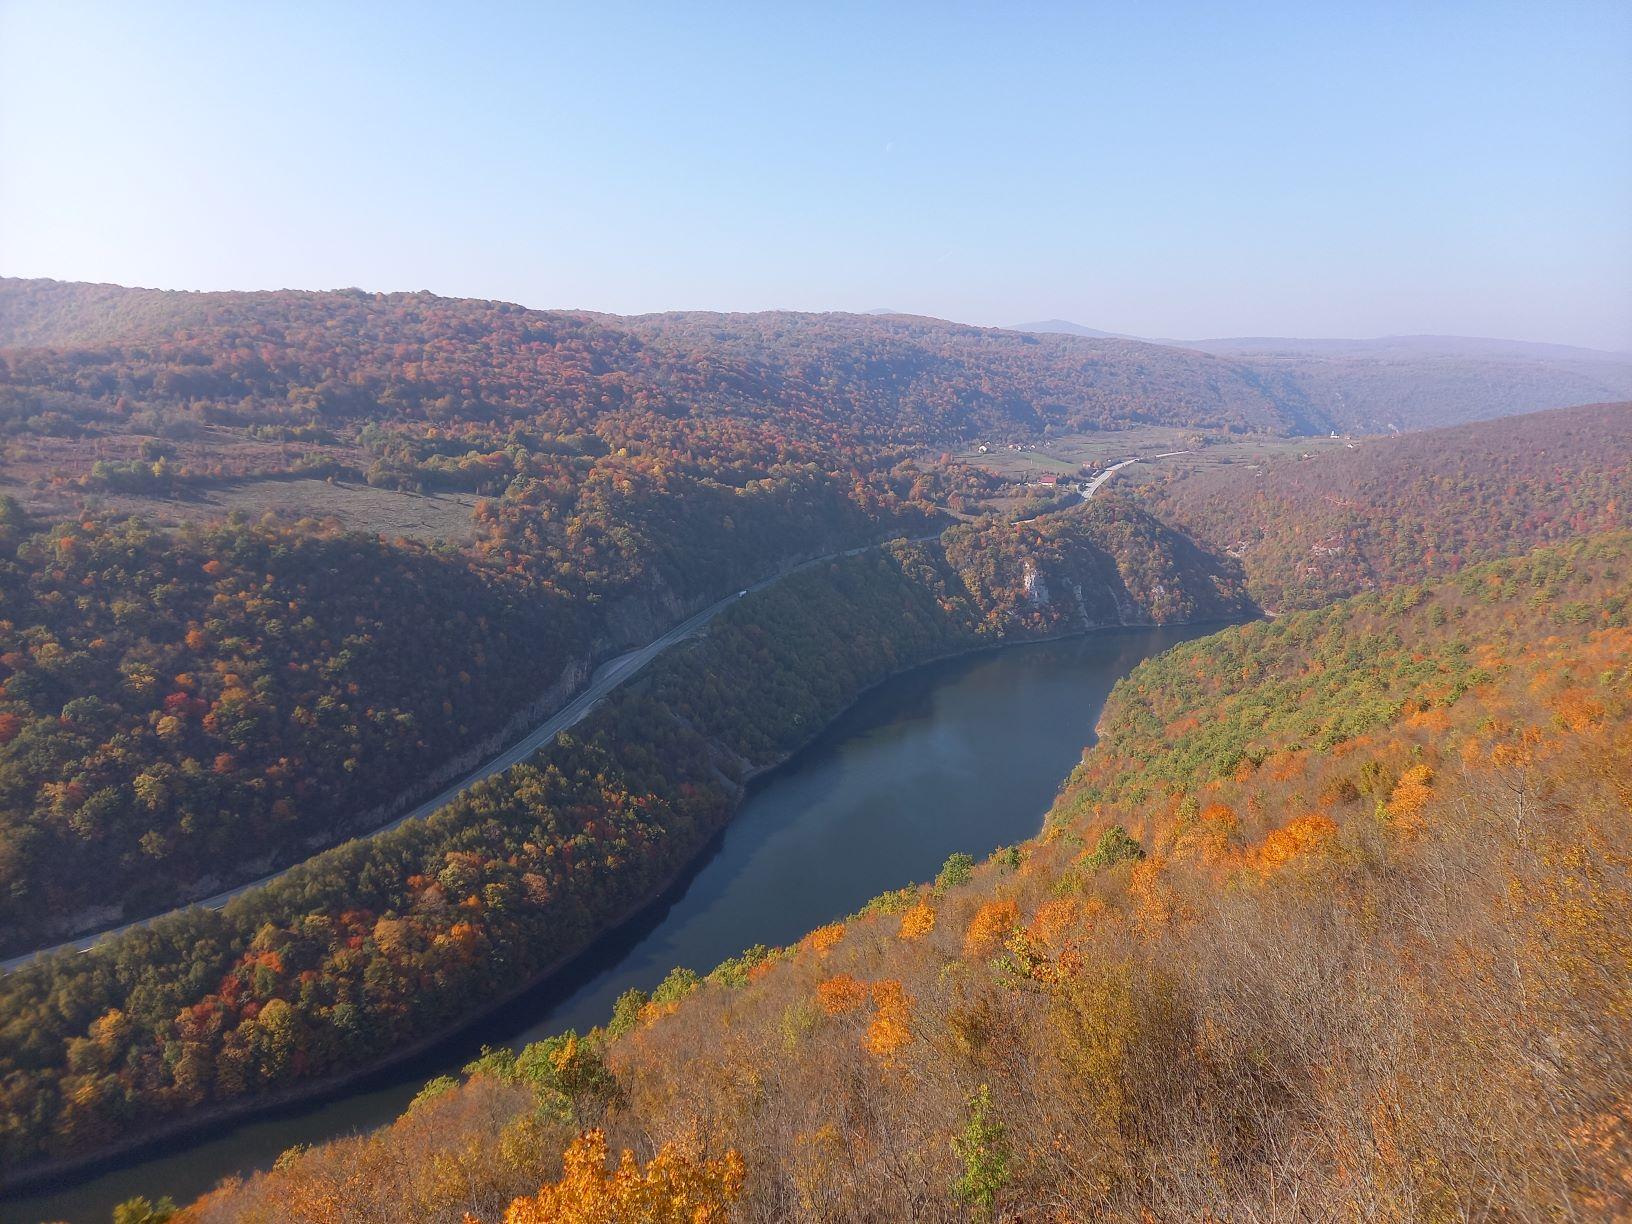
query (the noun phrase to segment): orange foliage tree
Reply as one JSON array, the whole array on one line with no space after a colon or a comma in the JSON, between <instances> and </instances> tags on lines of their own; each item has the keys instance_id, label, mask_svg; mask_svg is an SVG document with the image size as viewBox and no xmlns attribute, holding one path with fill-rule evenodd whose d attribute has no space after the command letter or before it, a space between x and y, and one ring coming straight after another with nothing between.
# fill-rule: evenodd
<instances>
[{"instance_id":1,"label":"orange foliage tree","mask_svg":"<svg viewBox=\"0 0 1632 1224\"><path fill-rule=\"evenodd\" d=\"M582 1133L565 1152L561 1180L543 1186L535 1197L515 1199L505 1214L505 1224L699 1224L712 1224L727 1219L728 1207L740 1197L745 1176L744 1161L734 1149L720 1158L696 1158L666 1143L644 1168L630 1150L624 1150L616 1169L607 1168L608 1147L604 1132L598 1129Z\"/></svg>"}]
</instances>

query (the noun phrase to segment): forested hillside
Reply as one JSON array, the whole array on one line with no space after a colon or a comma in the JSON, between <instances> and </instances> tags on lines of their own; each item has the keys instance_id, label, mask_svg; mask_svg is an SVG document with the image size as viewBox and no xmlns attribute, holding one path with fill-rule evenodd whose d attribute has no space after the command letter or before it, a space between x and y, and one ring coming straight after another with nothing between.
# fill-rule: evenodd
<instances>
[{"instance_id":1,"label":"forested hillside","mask_svg":"<svg viewBox=\"0 0 1632 1224\"><path fill-rule=\"evenodd\" d=\"M922 441L981 430L1166 420L1240 429L1287 427L1273 405L1216 359L1068 349L1037 338L922 320L852 316L671 316L626 320L404 293L179 294L33 281L1 282L0 421L11 493L39 510L37 522L8 504L0 646L0 955L148 913L238 882L366 826L381 806L446 771L549 692L558 701L597 656L650 638L686 611L798 558L929 527L977 475L919 457ZM468 542L458 554L293 521L169 532L154 527L206 489L298 476L341 476L383 489L474 494Z\"/></svg>"},{"instance_id":2,"label":"forested hillside","mask_svg":"<svg viewBox=\"0 0 1632 1224\"><path fill-rule=\"evenodd\" d=\"M1632 1082L1624 1052L1632 1038L1632 902L1627 755L1632 748L1632 536L1621 532L1476 567L1438 586L1410 585L1202 638L1142 665L1115 689L1098 743L1062 792L1040 839L977 866L953 858L936 881L894 893L782 950L758 949L703 976L678 970L654 995L628 994L602 1029L479 1060L463 1085L437 1081L393 1128L300 1153L187 1209L184 1220L475 1219L521 1223L647 1207L646 1219L890 1219L1619 1218L1631 1209Z\"/></svg>"},{"instance_id":3,"label":"forested hillside","mask_svg":"<svg viewBox=\"0 0 1632 1224\"><path fill-rule=\"evenodd\" d=\"M947 522L940 507L958 476L921 467L902 441L869 437L866 420L836 417L813 392L749 370L652 354L639 340L588 318L413 295L316 294L180 295L8 280L0 290L14 337L75 342L0 352L0 420L10 492L38 516L7 506L0 641L0 953L19 951L232 885L367 826L379 807L439 776L548 695L558 705L598 657L647 641L691 610L800 559ZM386 490L452 491L470 496L468 540L459 551L342 532L293 503L276 523L160 529L204 489L304 475L341 475Z\"/></svg>"},{"instance_id":4,"label":"forested hillside","mask_svg":"<svg viewBox=\"0 0 1632 1224\"><path fill-rule=\"evenodd\" d=\"M638 510L630 481L596 480L567 492L577 512L564 523L531 501L485 509L475 555L453 554L310 526L224 524L165 533L141 519L89 517L49 528L28 522L11 499L0 499L0 860L0 954L13 953L207 894L383 822L382 806L441 776L531 710L535 719L566 700L597 654L649 639L689 607L774 570L790 555L839 548L898 524L917 530L926 516L863 509L822 482L793 479L739 494L714 485L652 489Z\"/></svg>"},{"instance_id":5,"label":"forested hillside","mask_svg":"<svg viewBox=\"0 0 1632 1224\"><path fill-rule=\"evenodd\" d=\"M116 406L181 413L209 404L205 419L243 422L403 417L451 423L549 417L555 429L590 428L605 414L633 411L672 417L774 416L783 429L821 428L917 442L1041 424L1110 426L1141 420L1285 430L1298 424L1228 360L1138 344L1057 343L1049 338L921 319L851 315L646 316L632 319L417 294L369 294L362 291L177 294L8 279L0 282L0 304L14 323L0 329L0 348L10 349L0 378L13 405L28 397L72 417Z\"/></svg>"},{"instance_id":6,"label":"forested hillside","mask_svg":"<svg viewBox=\"0 0 1632 1224\"><path fill-rule=\"evenodd\" d=\"M982 644L1114 624L1219 620L1248 611L1239 579L1129 505L1094 504L1031 528L992 524L952 529L942 542L898 543L809 569L737 603L703 640L668 657L529 762L479 785L429 818L322 854L218 911L188 911L103 942L88 954L57 954L0 979L0 1160L8 1168L87 1153L207 1106L245 1104L348 1072L430 1037L537 978L657 893L732 813L747 775L781 760L869 686L905 667Z\"/></svg>"},{"instance_id":7,"label":"forested hillside","mask_svg":"<svg viewBox=\"0 0 1632 1224\"><path fill-rule=\"evenodd\" d=\"M927 444L988 434L1023 436L1042 429L1116 428L1150 423L1277 432L1419 428L1622 396L1632 390L1632 359L1541 349L1526 354L1445 348L1212 352L1135 340L1017 332L904 315L680 313L624 317L419 294L361 292L179 293L0 278L0 419L11 429L54 436L87 419L102 425L150 412L175 422L297 427L407 418L454 426L455 436L473 423L547 421L554 432L590 429L607 414L769 419L787 433Z\"/></svg>"},{"instance_id":8,"label":"forested hillside","mask_svg":"<svg viewBox=\"0 0 1632 1224\"><path fill-rule=\"evenodd\" d=\"M1043 429L1121 428L1141 422L1287 432L1328 427L1325 418L1307 420L1302 406L1280 401L1262 387L1254 372L1224 359L1123 340L1095 341L1025 334L914 316L776 312L733 314L690 312L607 319L676 359L709 360L784 372L782 376L809 384L823 402L846 406L859 420L915 422L927 438L1029 433Z\"/></svg>"},{"instance_id":9,"label":"forested hillside","mask_svg":"<svg viewBox=\"0 0 1632 1224\"><path fill-rule=\"evenodd\" d=\"M922 457L927 440L1051 424L1129 422L1150 415L1240 429L1284 426L1269 403L1212 357L1183 358L1144 369L1118 357L1051 352L1025 336L935 323L783 315L768 344L746 344L753 322L732 321L723 338L698 338L683 319L632 321L414 294L317 293L181 294L11 279L0 283L0 483L27 511L9 510L0 708L0 955L205 896L365 827L381 806L441 775L549 692L558 704L597 658L650 639L691 610L801 558L931 529L983 474ZM275 483L303 476L364 483L384 491L462 495L469 507L458 553L384 539L342 538L347 486L305 481L317 523ZM170 532L155 525L192 521L203 493L272 484L279 522ZM380 578L359 605L348 580ZM467 635L456 607L478 622Z\"/></svg>"},{"instance_id":10,"label":"forested hillside","mask_svg":"<svg viewBox=\"0 0 1632 1224\"><path fill-rule=\"evenodd\" d=\"M199 883L257 875L274 858L303 858L310 838L327 841L403 791L406 779L457 756L542 696L589 647L588 617L449 557L360 537L232 524L166 535L135 519L83 521L34 531L9 499L0 499L0 675L0 955L131 914L147 914L205 890Z\"/></svg>"},{"instance_id":11,"label":"forested hillside","mask_svg":"<svg viewBox=\"0 0 1632 1224\"><path fill-rule=\"evenodd\" d=\"M8 527L0 737L0 952L21 950L237 882L363 825L376 808L436 774L609 651L646 640L686 611L794 560L900 532L920 534L990 476L923 456L929 438L1157 421L1235 430L1309 426L1225 360L1109 341L1025 335L900 316L670 315L620 319L406 293L171 294L36 281L2 282L6 338L29 345L0 351L0 415L12 492L42 516ZM1624 412L1602 409L1458 434L1366 444L1353 463L1213 471L1165 489L1156 507L1214 551L1242 551L1261 602L1295 606L1626 518L1629 445ZM382 489L457 493L471 500L468 537L458 555L293 523L161 533L104 503L160 519L205 489L305 475L340 476ZM381 577L366 612L318 593L358 572ZM443 610L476 607L477 630L451 646ZM280 558L264 575L240 571L240 539ZM369 662L397 653L434 660L400 678ZM1424 545L1423 515L1451 515L1458 529ZM1130 539L1122 564L1168 564ZM153 670L137 693L122 669Z\"/></svg>"},{"instance_id":12,"label":"forested hillside","mask_svg":"<svg viewBox=\"0 0 1632 1224\"><path fill-rule=\"evenodd\" d=\"M1268 608L1312 607L1363 590L1452 572L1468 562L1527 550L1537 543L1632 524L1632 404L1605 404L1554 411L1358 444L1358 449L1303 460L1285 459L1191 470L1182 462L1168 464L1159 480L1145 488L1157 513L1209 546L1242 558L1255 599Z\"/></svg>"}]
</instances>

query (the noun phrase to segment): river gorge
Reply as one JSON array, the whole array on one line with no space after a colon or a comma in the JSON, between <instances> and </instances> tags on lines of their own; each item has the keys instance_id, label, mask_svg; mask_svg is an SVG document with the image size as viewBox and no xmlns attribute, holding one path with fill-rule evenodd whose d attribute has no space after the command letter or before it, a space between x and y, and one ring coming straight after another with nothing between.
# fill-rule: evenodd
<instances>
[{"instance_id":1,"label":"river gorge","mask_svg":"<svg viewBox=\"0 0 1632 1224\"><path fill-rule=\"evenodd\" d=\"M486 1046L519 1045L570 1027L583 1030L607 1019L617 995L632 987L650 990L677 964L704 972L753 943L790 943L817 925L853 911L882 891L932 877L949 853L980 855L1035 834L1055 791L1088 743L1110 687L1142 659L1209 630L1195 627L1107 630L1055 641L1005 646L916 668L873 688L785 764L755 780L739 813L676 884L632 920L602 938L561 972L413 1058L354 1083L335 1095L173 1140L6 1202L4 1219L103 1223L114 1204L137 1194L191 1199L228 1174L266 1167L285 1149L390 1122L428 1079L458 1069Z\"/></svg>"}]
</instances>

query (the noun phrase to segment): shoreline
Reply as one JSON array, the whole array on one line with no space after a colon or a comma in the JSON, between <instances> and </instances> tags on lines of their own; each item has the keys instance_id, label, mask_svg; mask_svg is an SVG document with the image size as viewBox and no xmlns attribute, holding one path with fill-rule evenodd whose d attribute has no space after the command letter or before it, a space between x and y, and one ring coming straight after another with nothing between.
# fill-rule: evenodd
<instances>
[{"instance_id":1,"label":"shoreline","mask_svg":"<svg viewBox=\"0 0 1632 1224\"><path fill-rule=\"evenodd\" d=\"M432 1033L343 1074L309 1081L249 1100L214 1105L178 1118L144 1127L141 1136L87 1154L22 1166L0 1183L0 1203L14 1194L70 1188L50 1184L108 1164L110 1172L146 1152L225 1122L238 1123L343 1096L346 1089L428 1053L559 974L665 902L673 889L700 863L713 843L729 828L754 787L807 749L870 693L903 675L940 663L984 653L1087 637L1115 631L1232 625L1240 622L1214 619L1156 624L1152 622L1117 622L1071 628L1063 632L996 641L975 641L959 648L934 654L892 671L852 695L830 718L772 762L744 769L737 795L721 821L696 842L650 894L620 911L576 947L553 959L547 966Z\"/></svg>"}]
</instances>

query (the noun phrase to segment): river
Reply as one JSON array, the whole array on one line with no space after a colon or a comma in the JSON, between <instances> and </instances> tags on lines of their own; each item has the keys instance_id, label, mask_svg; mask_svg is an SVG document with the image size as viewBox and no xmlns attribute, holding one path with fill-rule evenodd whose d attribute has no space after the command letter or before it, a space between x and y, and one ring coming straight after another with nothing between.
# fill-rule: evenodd
<instances>
[{"instance_id":1,"label":"river","mask_svg":"<svg viewBox=\"0 0 1632 1224\"><path fill-rule=\"evenodd\" d=\"M561 1030L604 1022L616 997L629 987L652 988L677 964L703 972L754 943L785 944L891 888L932 877L946 856L961 850L978 856L1035 834L1058 786L1089 741L1110 686L1141 660L1208 628L1111 630L1055 642L1011 646L938 663L898 676L865 696L788 763L758 780L736 818L676 885L635 920L599 941L566 970L417 1058L350 1087L343 1094L172 1141L0 1205L0 1221L107 1224L113 1204L138 1194L188 1201L229 1173L267 1167L284 1149L379 1125L395 1117L427 1079L460 1067L485 1045L520 1044Z\"/></svg>"}]
</instances>

